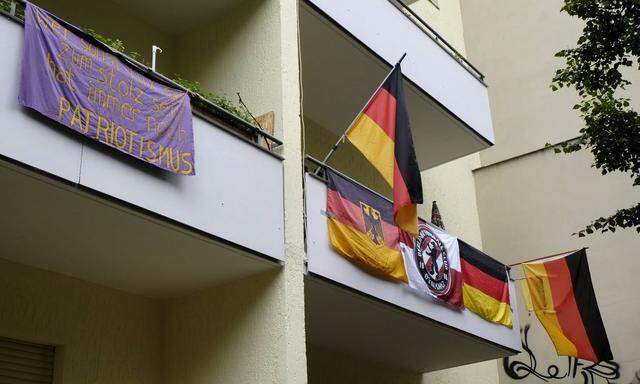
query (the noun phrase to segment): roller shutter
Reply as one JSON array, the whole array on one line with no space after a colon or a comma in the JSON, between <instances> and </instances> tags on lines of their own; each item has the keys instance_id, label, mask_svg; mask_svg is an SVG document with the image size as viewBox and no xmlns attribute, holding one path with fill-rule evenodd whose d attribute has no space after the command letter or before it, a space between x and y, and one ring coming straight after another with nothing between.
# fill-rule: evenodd
<instances>
[{"instance_id":1,"label":"roller shutter","mask_svg":"<svg viewBox=\"0 0 640 384\"><path fill-rule=\"evenodd\" d=\"M4 338L0 338L0 384L29 384L33 383L44 384L48 384L53 382L55 350L54 346L33 343Z\"/></svg>"}]
</instances>

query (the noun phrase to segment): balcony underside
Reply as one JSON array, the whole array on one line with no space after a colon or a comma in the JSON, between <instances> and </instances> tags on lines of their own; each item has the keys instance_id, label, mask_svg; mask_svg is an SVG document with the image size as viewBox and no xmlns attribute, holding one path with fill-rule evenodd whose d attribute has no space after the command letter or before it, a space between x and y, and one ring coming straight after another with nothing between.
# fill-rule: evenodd
<instances>
[{"instance_id":1,"label":"balcony underside","mask_svg":"<svg viewBox=\"0 0 640 384\"><path fill-rule=\"evenodd\" d=\"M0 220L0 243L2 247L0 258L52 271L121 290L150 297L176 297L253 274L277 268L279 263L266 260L236 246L145 213L66 182L58 180L5 160L0 160L0 198L3 203L4 220Z\"/></svg>"},{"instance_id":2,"label":"balcony underside","mask_svg":"<svg viewBox=\"0 0 640 384\"><path fill-rule=\"evenodd\" d=\"M420 169L424 170L486 148L492 144L493 138L486 87L469 73L389 3L390 16L398 25L380 25L373 19L369 21L370 42L364 40L367 36L360 36L357 27L331 18L342 11L344 6L356 13L363 12L360 18L367 19L369 10L366 6L344 2L309 1L301 3L300 11L302 63L302 75L305 117L317 123L337 136L341 135L390 69L389 64L399 59L403 52L408 52L403 64L406 99ZM413 41L401 40L394 41L394 33L402 27L408 28ZM320 7L331 8L335 6L335 15L326 15ZM431 49L425 53L419 50L425 45ZM387 3L387 0L376 0L370 4ZM412 51L411 46L418 44L417 51ZM383 41L376 47L376 41Z\"/></svg>"},{"instance_id":3,"label":"balcony underside","mask_svg":"<svg viewBox=\"0 0 640 384\"><path fill-rule=\"evenodd\" d=\"M413 372L423 373L502 357L515 352L508 349L456 330L451 327L420 316L361 293L308 273L305 279L307 333L308 343L383 364Z\"/></svg>"},{"instance_id":4,"label":"balcony underside","mask_svg":"<svg viewBox=\"0 0 640 384\"><path fill-rule=\"evenodd\" d=\"M179 4L172 0L138 0L134 1L122 0L115 0L113 1L141 19L158 28L162 31L169 34L183 33L194 27L204 24L212 17L222 14L231 8L244 0L192 0L188 2L183 2Z\"/></svg>"}]
</instances>

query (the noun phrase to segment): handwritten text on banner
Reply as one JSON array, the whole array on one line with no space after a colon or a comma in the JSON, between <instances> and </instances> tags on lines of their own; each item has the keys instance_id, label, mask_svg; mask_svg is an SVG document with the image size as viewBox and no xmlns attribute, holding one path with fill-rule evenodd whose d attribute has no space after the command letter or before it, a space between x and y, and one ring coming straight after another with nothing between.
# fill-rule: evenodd
<instances>
[{"instance_id":1,"label":"handwritten text on banner","mask_svg":"<svg viewBox=\"0 0 640 384\"><path fill-rule=\"evenodd\" d=\"M195 175L195 167L191 106L188 94L151 80L137 72L112 54L108 53L67 29L45 11L27 2L25 17L25 44L22 65L22 73L19 100L25 106L30 107L70 128L102 143L166 170L179 174Z\"/></svg>"}]
</instances>

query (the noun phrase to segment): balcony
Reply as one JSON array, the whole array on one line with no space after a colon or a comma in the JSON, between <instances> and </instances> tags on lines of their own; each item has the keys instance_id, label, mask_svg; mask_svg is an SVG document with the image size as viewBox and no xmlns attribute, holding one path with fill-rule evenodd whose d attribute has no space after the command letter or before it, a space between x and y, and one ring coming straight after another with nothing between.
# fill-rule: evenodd
<instances>
[{"instance_id":1,"label":"balcony","mask_svg":"<svg viewBox=\"0 0 640 384\"><path fill-rule=\"evenodd\" d=\"M126 291L150 297L174 297L255 273L276 268L284 258L282 159L275 154L233 133L231 124L215 117L193 116L193 124L197 171L197 176L175 176L105 147L20 106L17 99L24 26L15 21L0 16L0 68L0 136L0 181L5 220L0 221L0 241L3 251L2 258L57 272Z\"/></svg>"},{"instance_id":2,"label":"balcony","mask_svg":"<svg viewBox=\"0 0 640 384\"><path fill-rule=\"evenodd\" d=\"M406 101L419 168L425 170L492 146L494 141L487 88L482 74L432 29L400 2L395 0L357 0L351 1L305 0L300 2L301 62L305 132L305 154L309 160L307 171L317 170L318 162L309 158L323 158L373 93L392 65L406 52L406 57L402 63ZM521 349L514 288L510 286L512 307L514 311L514 329L491 323L466 310L457 312L415 294L403 286L372 277L333 251L329 244L325 214L326 190L325 182L309 172L305 180L306 208L307 272L305 276L305 294L308 343L323 349L335 351L411 372L422 373L501 357L517 353ZM390 189L378 174L353 146L344 143L330 160L332 166L385 196L390 196Z\"/></svg>"},{"instance_id":3,"label":"balcony","mask_svg":"<svg viewBox=\"0 0 640 384\"><path fill-rule=\"evenodd\" d=\"M308 154L321 159L335 141L344 131L394 63L406 52L407 56L402 63L407 104L420 169L424 170L492 146L494 141L487 88L483 81L483 75L422 21L396 0L355 0L351 1L305 0L300 5L302 72L305 118L307 122L307 139ZM321 140L327 136L333 136L335 140Z\"/></svg>"},{"instance_id":4,"label":"balcony","mask_svg":"<svg viewBox=\"0 0 640 384\"><path fill-rule=\"evenodd\" d=\"M512 329L486 321L467 310L458 312L415 294L403 286L373 277L345 259L331 248L328 239L326 217L323 213L326 206L326 187L323 180L308 173L306 177L307 249L308 264L305 284L308 341L315 345L413 372L428 372L501 357L517 353L520 349L519 322L514 285L509 286L514 325Z\"/></svg>"}]
</instances>

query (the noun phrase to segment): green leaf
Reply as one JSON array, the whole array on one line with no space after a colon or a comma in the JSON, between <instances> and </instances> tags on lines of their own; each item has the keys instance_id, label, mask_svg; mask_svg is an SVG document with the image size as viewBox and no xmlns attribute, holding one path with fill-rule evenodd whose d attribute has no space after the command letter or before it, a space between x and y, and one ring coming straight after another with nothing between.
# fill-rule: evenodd
<instances>
[{"instance_id":1,"label":"green leaf","mask_svg":"<svg viewBox=\"0 0 640 384\"><path fill-rule=\"evenodd\" d=\"M584 26L582 32L578 37L575 46L555 52L555 57L564 58L562 67L555 70L551 82L553 91L564 87L573 88L580 100L572 105L573 110L578 110L584 124L579 129L580 137L575 141L560 144L554 151L568 153L588 148L593 158L591 165L604 175L614 172L627 173L633 186L640 186L640 115L634 107L640 105L638 100L620 96L625 89L632 89L630 78L637 78L638 73L634 69L640 70L640 0L564 0L560 10L573 17ZM634 206L617 210L610 217L597 219L576 234L581 237L592 234L599 229L603 233L633 227L640 232L640 203Z\"/></svg>"}]
</instances>

